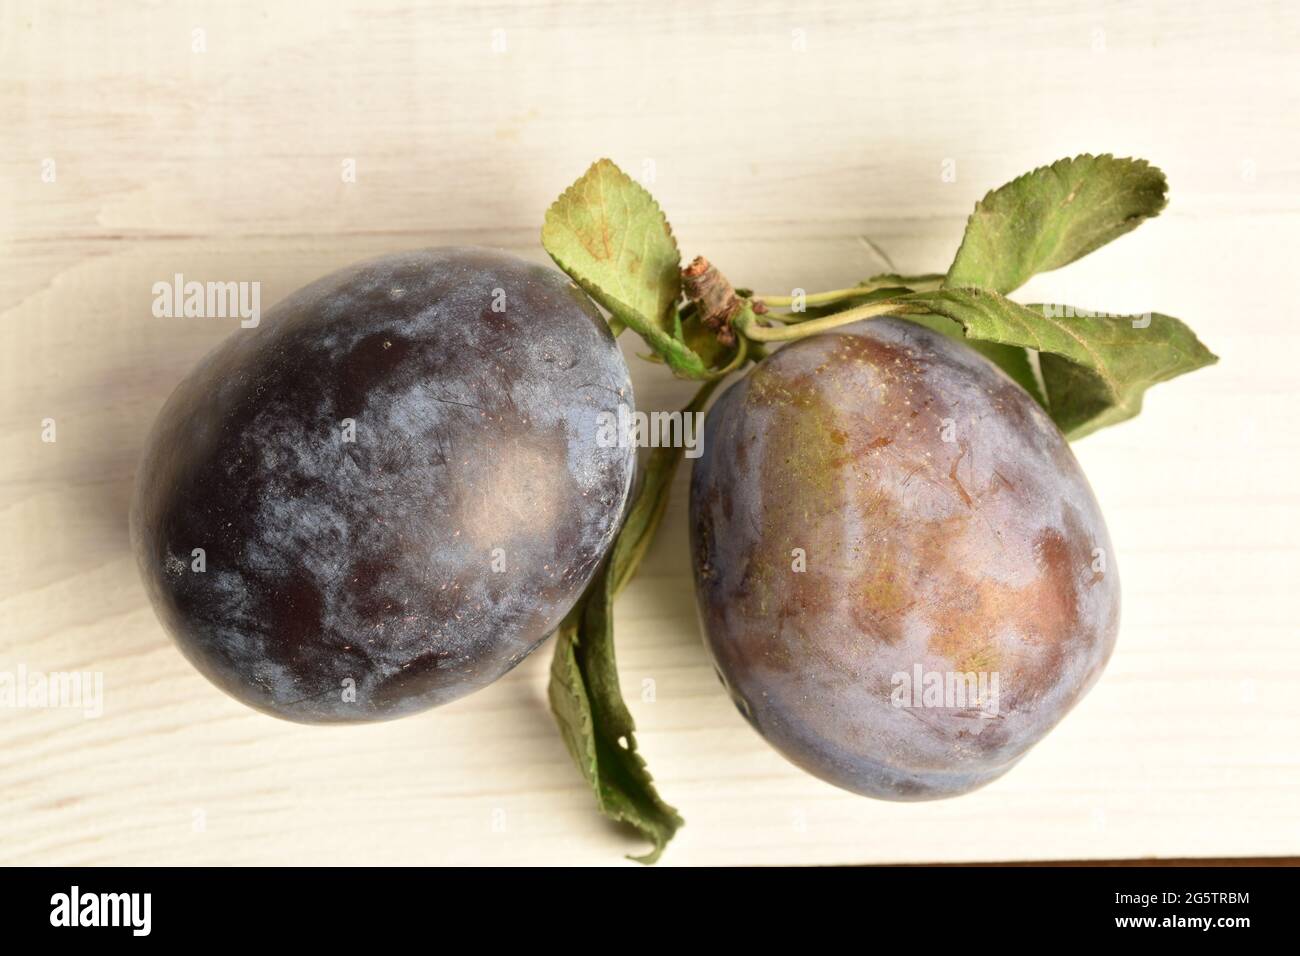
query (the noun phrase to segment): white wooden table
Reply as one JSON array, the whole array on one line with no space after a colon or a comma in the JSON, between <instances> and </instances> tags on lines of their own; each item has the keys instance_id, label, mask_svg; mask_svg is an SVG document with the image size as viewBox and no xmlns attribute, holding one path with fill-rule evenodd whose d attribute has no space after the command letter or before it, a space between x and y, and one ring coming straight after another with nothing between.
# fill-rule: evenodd
<instances>
[{"instance_id":1,"label":"white wooden table","mask_svg":"<svg viewBox=\"0 0 1300 956\"><path fill-rule=\"evenodd\" d=\"M142 437L170 388L236 322L153 318L151 284L173 276L261 281L264 306L324 272L371 254L435 244L494 244L543 260L537 236L545 206L602 154L653 182L687 256L706 253L738 283L772 289L841 287L883 268L877 246L904 272L946 268L972 203L989 188L1041 163L1087 150L1147 157L1169 173L1172 203L1163 216L1066 271L1037 278L1024 295L1117 310L1157 309L1184 318L1222 358L1221 365L1152 391L1142 418L1082 441L1077 450L1108 516L1126 600L1119 647L1100 686L1015 772L979 793L943 802L897 806L844 794L789 766L748 728L719 688L699 641L685 549L684 471L663 533L617 610L619 664L654 775L688 820L664 863L801 863L1300 854L1300 544L1300 333L1293 299L1300 256L1299 9L1295 5L800 3L510 4L93 2L76 7L5 0L0 14L0 670L102 671L105 713L96 720L62 709L0 709L0 863L608 863L641 846L601 820L554 730L544 697L549 647L490 689L438 711L386 725L323 730L273 721L224 698L180 657L148 608L127 544L125 514ZM636 358L626 341L641 408L678 407L691 388ZM56 420L56 442L41 441L45 418ZM639 699L644 679L654 678L655 701Z\"/></svg>"}]
</instances>

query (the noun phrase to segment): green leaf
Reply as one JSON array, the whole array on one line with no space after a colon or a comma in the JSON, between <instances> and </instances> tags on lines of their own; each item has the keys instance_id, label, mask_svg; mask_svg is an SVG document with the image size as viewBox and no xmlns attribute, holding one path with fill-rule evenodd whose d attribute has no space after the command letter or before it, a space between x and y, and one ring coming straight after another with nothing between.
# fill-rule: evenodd
<instances>
[{"instance_id":1,"label":"green leaf","mask_svg":"<svg viewBox=\"0 0 1300 956\"><path fill-rule=\"evenodd\" d=\"M962 243L946 277L945 287L981 287L1005 294L1017 288L1035 274L1059 268L1091 252L1158 214L1165 207L1167 184L1163 172L1144 161L1086 154L1036 169L991 192L978 203L968 221Z\"/></svg>"},{"instance_id":2,"label":"green leaf","mask_svg":"<svg viewBox=\"0 0 1300 956\"><path fill-rule=\"evenodd\" d=\"M630 858L647 864L656 862L674 833L684 822L674 809L659 798L642 757L635 750L634 725L618 689L608 625L593 627L588 618L597 617L608 623L610 616L605 591L609 581L608 568L602 571L591 601L579 605L558 631L548 695L566 746L597 798L599 810L614 821L628 823L653 843L653 849L643 856ZM612 672L614 687L594 676ZM629 744L625 749L619 742L620 737Z\"/></svg>"},{"instance_id":3,"label":"green leaf","mask_svg":"<svg viewBox=\"0 0 1300 956\"><path fill-rule=\"evenodd\" d=\"M959 322L968 338L1038 351L1049 413L1068 438L1075 439L1138 414L1145 391L1153 385L1212 364L1218 360L1183 322L1169 316L1153 313L1144 317L1106 315L1062 306L1023 306L986 289L966 288L914 294L901 301L919 303L932 312Z\"/></svg>"},{"instance_id":4,"label":"green leaf","mask_svg":"<svg viewBox=\"0 0 1300 956\"><path fill-rule=\"evenodd\" d=\"M614 655L612 623L612 565L607 563L582 601L559 628L552 666L548 697L566 746L596 796L599 810L614 821L630 824L654 844L651 852L634 860L653 864L684 820L658 796L645 762L636 749L635 725L621 694Z\"/></svg>"},{"instance_id":5,"label":"green leaf","mask_svg":"<svg viewBox=\"0 0 1300 956\"><path fill-rule=\"evenodd\" d=\"M659 447L652 451L640 488L604 568L577 607L567 617L558 631L548 696L568 750L595 793L600 810L613 820L630 824L655 845L653 851L636 860L653 864L684 821L658 794L643 758L637 751L634 721L621 693L614 650L613 599L633 577L660 524L667 506L672 480L683 456L681 448ZM704 384L682 413L700 412L721 379Z\"/></svg>"},{"instance_id":6,"label":"green leaf","mask_svg":"<svg viewBox=\"0 0 1300 956\"><path fill-rule=\"evenodd\" d=\"M688 377L703 377L706 370L699 358L675 334L676 304L681 292L680 255L669 225L652 195L610 161L602 158L565 191L546 212L541 241L552 260L613 316L612 328L628 327L639 334L676 371Z\"/></svg>"},{"instance_id":7,"label":"green leaf","mask_svg":"<svg viewBox=\"0 0 1300 956\"><path fill-rule=\"evenodd\" d=\"M548 697L560 731L567 748L585 778L595 786L597 778L597 758L590 703L582 673L577 660L576 651L586 600L579 602L563 621L557 631L557 644L552 661Z\"/></svg>"},{"instance_id":8,"label":"green leaf","mask_svg":"<svg viewBox=\"0 0 1300 956\"><path fill-rule=\"evenodd\" d=\"M630 824L654 844L649 854L631 858L647 864L657 861L667 843L684 822L676 810L659 797L645 763L637 750L634 721L621 696L614 653L612 618L612 565L605 564L572 623L560 630L552 664L549 699L569 750L594 791L600 810L613 820Z\"/></svg>"},{"instance_id":9,"label":"green leaf","mask_svg":"<svg viewBox=\"0 0 1300 956\"><path fill-rule=\"evenodd\" d=\"M630 312L629 326L649 325L666 332L672 329L674 306L681 292L680 254L665 217L650 193L606 158L595 162L546 212L541 243L556 262L618 319Z\"/></svg>"},{"instance_id":10,"label":"green leaf","mask_svg":"<svg viewBox=\"0 0 1300 956\"><path fill-rule=\"evenodd\" d=\"M904 318L961 341L990 360L1030 394L1044 408L1048 407L1047 400L1039 383L1030 360L1028 351L1024 348L970 338L959 323L943 315L923 314L908 314Z\"/></svg>"},{"instance_id":11,"label":"green leaf","mask_svg":"<svg viewBox=\"0 0 1300 956\"><path fill-rule=\"evenodd\" d=\"M967 339L961 326L953 320L939 315L919 314L905 316L910 320L955 339L960 340L992 361L1028 392L1041 405L1046 406L1046 401L1036 377L1027 352L1021 348ZM854 305L902 296L919 289L936 289L942 285L945 277L937 274L924 274L909 276L892 273L875 275L861 284L872 292L853 300Z\"/></svg>"}]
</instances>

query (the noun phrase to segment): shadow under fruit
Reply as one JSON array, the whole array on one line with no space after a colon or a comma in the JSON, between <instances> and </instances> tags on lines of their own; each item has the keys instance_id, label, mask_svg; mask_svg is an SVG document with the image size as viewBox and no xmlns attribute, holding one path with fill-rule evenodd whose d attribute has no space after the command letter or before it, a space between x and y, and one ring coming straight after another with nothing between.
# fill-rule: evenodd
<instances>
[{"instance_id":1,"label":"shadow under fruit","mask_svg":"<svg viewBox=\"0 0 1300 956\"><path fill-rule=\"evenodd\" d=\"M967 792L1003 774L1066 714L1098 677L1113 648L1118 626L1119 588L1110 542L1096 501L1062 434L1028 394L976 351L921 326L882 318L805 339L776 352L722 395L707 417L703 456L695 465L691 490L692 547L699 604L706 640L720 675L739 709L763 736L794 763L834 784L870 796L902 800L943 797Z\"/></svg>"}]
</instances>

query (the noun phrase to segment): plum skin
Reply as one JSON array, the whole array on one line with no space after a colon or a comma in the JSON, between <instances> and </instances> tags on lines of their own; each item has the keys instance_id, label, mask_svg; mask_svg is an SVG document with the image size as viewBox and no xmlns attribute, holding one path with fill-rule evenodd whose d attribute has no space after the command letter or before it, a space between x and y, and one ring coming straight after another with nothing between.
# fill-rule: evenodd
<instances>
[{"instance_id":1,"label":"plum skin","mask_svg":"<svg viewBox=\"0 0 1300 956\"><path fill-rule=\"evenodd\" d=\"M162 622L188 659L219 688L264 713L301 722L354 722L396 718L456 699L499 678L544 641L581 595L613 541L633 480L635 449L597 447L597 416L634 401L627 366L598 309L565 275L497 251L450 248L395 254L354 265L308 285L272 309L255 331L237 330L181 382L160 413L141 460L131 518L132 540L147 591ZM193 549L203 549L204 570L197 570Z\"/></svg>"},{"instance_id":2,"label":"plum skin","mask_svg":"<svg viewBox=\"0 0 1300 956\"><path fill-rule=\"evenodd\" d=\"M1098 678L1114 646L1119 620L1119 581L1101 511L1069 446L1043 409L996 366L962 343L902 319L865 321L796 342L769 357L719 398L706 418L703 454L693 467L690 522L697 597L707 648L738 710L788 759L824 780L860 794L895 800L933 799L968 792L1004 774L1068 712ZM898 674L914 675L918 663L924 673L997 675L996 717L981 717L974 706L897 707ZM797 573L794 549L804 549L807 570Z\"/></svg>"}]
</instances>

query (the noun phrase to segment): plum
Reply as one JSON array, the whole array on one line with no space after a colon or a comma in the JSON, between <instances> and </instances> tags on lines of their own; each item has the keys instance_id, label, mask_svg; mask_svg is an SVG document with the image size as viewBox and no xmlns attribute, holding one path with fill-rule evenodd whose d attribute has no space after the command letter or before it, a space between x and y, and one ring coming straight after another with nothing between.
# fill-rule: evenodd
<instances>
[{"instance_id":1,"label":"plum","mask_svg":"<svg viewBox=\"0 0 1300 956\"><path fill-rule=\"evenodd\" d=\"M491 250L451 248L389 255L336 272L296 292L269 312L256 331L236 331L179 385L159 415L140 465L131 519L133 543L148 593L163 623L189 660L215 684L254 709L303 723L392 719L452 700L498 679L544 641L579 598L612 543L629 494L635 450L598 442L598 421L634 401L627 366L601 314L584 293L561 273Z\"/></svg>"},{"instance_id":2,"label":"plum","mask_svg":"<svg viewBox=\"0 0 1300 956\"><path fill-rule=\"evenodd\" d=\"M693 469L690 518L697 597L707 646L732 700L760 734L795 764L840 787L874 797L912 801L964 793L1000 776L1053 727L1097 679L1111 652L1118 628L1119 588L1111 546L1099 507L1066 441L1040 405L992 363L960 342L908 321L883 318L801 340L771 355L719 398L706 419L703 454Z\"/></svg>"}]
</instances>

